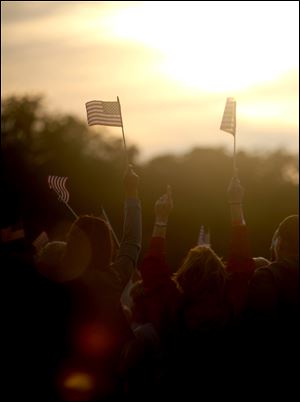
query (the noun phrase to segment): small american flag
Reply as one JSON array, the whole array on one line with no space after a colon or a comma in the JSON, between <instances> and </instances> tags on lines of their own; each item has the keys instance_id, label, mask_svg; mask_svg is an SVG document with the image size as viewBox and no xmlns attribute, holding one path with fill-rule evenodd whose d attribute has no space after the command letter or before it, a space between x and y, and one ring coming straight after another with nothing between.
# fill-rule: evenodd
<instances>
[{"instance_id":1,"label":"small american flag","mask_svg":"<svg viewBox=\"0 0 300 402\"><path fill-rule=\"evenodd\" d=\"M89 127L90 126L95 125L114 126L118 127L122 127L122 119L121 114L120 107L118 102L107 102L94 100L86 103L87 117Z\"/></svg>"},{"instance_id":2,"label":"small american flag","mask_svg":"<svg viewBox=\"0 0 300 402\"><path fill-rule=\"evenodd\" d=\"M197 245L202 246L206 246L210 247L210 232L208 231L206 232L204 227L205 226L201 225L198 238Z\"/></svg>"},{"instance_id":3,"label":"small american flag","mask_svg":"<svg viewBox=\"0 0 300 402\"><path fill-rule=\"evenodd\" d=\"M236 129L236 101L232 98L227 98L220 129L224 131L233 134L235 137Z\"/></svg>"},{"instance_id":4,"label":"small american flag","mask_svg":"<svg viewBox=\"0 0 300 402\"><path fill-rule=\"evenodd\" d=\"M68 178L66 177L53 176L49 175L48 178L48 182L50 189L53 189L59 196L62 201L67 204L69 199L69 193L65 186L66 182Z\"/></svg>"}]
</instances>

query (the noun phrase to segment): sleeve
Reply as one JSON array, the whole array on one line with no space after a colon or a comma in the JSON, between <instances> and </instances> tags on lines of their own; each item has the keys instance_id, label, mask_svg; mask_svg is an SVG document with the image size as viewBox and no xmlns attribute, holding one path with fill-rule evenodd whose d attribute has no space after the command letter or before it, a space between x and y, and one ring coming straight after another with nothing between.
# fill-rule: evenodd
<instances>
[{"instance_id":1,"label":"sleeve","mask_svg":"<svg viewBox=\"0 0 300 402\"><path fill-rule=\"evenodd\" d=\"M236 225L232 227L230 243L228 263L227 264L226 269L230 276L228 284L228 289L229 297L233 306L234 310L237 315L245 308L247 296L249 282L256 268L254 261L251 257L250 248L247 226L245 225Z\"/></svg>"},{"instance_id":2,"label":"sleeve","mask_svg":"<svg viewBox=\"0 0 300 402\"><path fill-rule=\"evenodd\" d=\"M122 290L127 284L136 265L141 248L142 232L141 209L140 201L135 198L129 198L125 200L123 234L119 250L112 268L119 278Z\"/></svg>"},{"instance_id":3,"label":"sleeve","mask_svg":"<svg viewBox=\"0 0 300 402\"><path fill-rule=\"evenodd\" d=\"M171 280L171 272L169 267L166 261L165 252L165 239L161 237L152 237L150 244L149 249L144 258L139 268L143 281L145 289L149 290L157 288Z\"/></svg>"},{"instance_id":4,"label":"sleeve","mask_svg":"<svg viewBox=\"0 0 300 402\"><path fill-rule=\"evenodd\" d=\"M180 295L175 283L171 277L171 271L167 263L165 255L165 239L161 237L152 237L149 249L143 260L141 265L139 268L143 281L146 296L145 301L147 312L147 316L150 322L152 322L159 334L166 333L172 327L176 321L177 313L180 303Z\"/></svg>"},{"instance_id":5,"label":"sleeve","mask_svg":"<svg viewBox=\"0 0 300 402\"><path fill-rule=\"evenodd\" d=\"M236 225L232 227L231 232L231 236L229 250L229 256L227 266L227 271L231 273L242 273L246 275L250 278L255 270L256 269L254 261L251 256L249 236L248 235L248 230L246 225Z\"/></svg>"}]
</instances>

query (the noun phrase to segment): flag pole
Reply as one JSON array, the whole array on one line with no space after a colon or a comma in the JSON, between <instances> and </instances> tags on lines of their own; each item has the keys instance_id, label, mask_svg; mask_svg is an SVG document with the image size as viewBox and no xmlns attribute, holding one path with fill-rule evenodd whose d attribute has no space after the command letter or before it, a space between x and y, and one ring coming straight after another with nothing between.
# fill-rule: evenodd
<instances>
[{"instance_id":1,"label":"flag pole","mask_svg":"<svg viewBox=\"0 0 300 402\"><path fill-rule=\"evenodd\" d=\"M234 176L238 177L236 162L236 101L234 104L234 149L233 162Z\"/></svg>"},{"instance_id":2,"label":"flag pole","mask_svg":"<svg viewBox=\"0 0 300 402\"><path fill-rule=\"evenodd\" d=\"M52 188L58 196L59 201L63 202L65 206L66 206L76 219L78 218L78 216L70 206L64 201L63 200L57 191L53 188Z\"/></svg>"},{"instance_id":3,"label":"flag pole","mask_svg":"<svg viewBox=\"0 0 300 402\"><path fill-rule=\"evenodd\" d=\"M237 175L236 159L236 135L234 135L234 150L233 161L233 165L234 175Z\"/></svg>"},{"instance_id":4,"label":"flag pole","mask_svg":"<svg viewBox=\"0 0 300 402\"><path fill-rule=\"evenodd\" d=\"M102 205L101 206L102 213L112 233L115 241L118 247L120 247L120 244L118 239L116 235L108 218Z\"/></svg>"},{"instance_id":5,"label":"flag pole","mask_svg":"<svg viewBox=\"0 0 300 402\"><path fill-rule=\"evenodd\" d=\"M125 151L126 155L126 162L128 166L129 164L129 162L127 149L126 144L124 131L123 124L121 109L121 106L118 95L117 98L117 99L119 107L121 122L122 131L124 146Z\"/></svg>"}]
</instances>

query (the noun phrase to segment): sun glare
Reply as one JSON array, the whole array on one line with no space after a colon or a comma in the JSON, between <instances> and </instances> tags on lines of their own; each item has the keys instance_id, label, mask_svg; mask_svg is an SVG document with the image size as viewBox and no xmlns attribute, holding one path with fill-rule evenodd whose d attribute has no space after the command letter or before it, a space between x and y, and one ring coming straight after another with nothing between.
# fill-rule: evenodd
<instances>
[{"instance_id":1,"label":"sun glare","mask_svg":"<svg viewBox=\"0 0 300 402\"><path fill-rule=\"evenodd\" d=\"M113 35L123 40L139 42L146 46L159 50L162 55L161 73L166 76L188 86L210 92L240 91L254 85L275 79L282 74L298 66L298 15L288 1L286 7L274 2L138 2L134 5L130 4L116 11L111 20L110 28Z\"/></svg>"}]
</instances>

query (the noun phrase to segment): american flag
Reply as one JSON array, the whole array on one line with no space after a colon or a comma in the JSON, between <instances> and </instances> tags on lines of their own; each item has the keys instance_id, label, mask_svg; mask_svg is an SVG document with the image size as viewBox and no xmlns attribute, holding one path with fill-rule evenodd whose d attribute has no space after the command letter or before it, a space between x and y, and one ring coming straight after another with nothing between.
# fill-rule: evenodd
<instances>
[{"instance_id":1,"label":"american flag","mask_svg":"<svg viewBox=\"0 0 300 402\"><path fill-rule=\"evenodd\" d=\"M236 129L236 101L232 98L227 98L220 129L227 132L233 134L235 137Z\"/></svg>"},{"instance_id":2,"label":"american flag","mask_svg":"<svg viewBox=\"0 0 300 402\"><path fill-rule=\"evenodd\" d=\"M59 196L61 200L62 201L67 204L69 200L69 193L65 186L66 182L68 178L66 177L53 176L49 175L48 178L48 182L50 189L53 189Z\"/></svg>"},{"instance_id":3,"label":"american flag","mask_svg":"<svg viewBox=\"0 0 300 402\"><path fill-rule=\"evenodd\" d=\"M122 127L122 119L121 114L120 107L118 102L107 102L95 100L86 103L87 116L88 124L89 126L96 125L113 126Z\"/></svg>"},{"instance_id":4,"label":"american flag","mask_svg":"<svg viewBox=\"0 0 300 402\"><path fill-rule=\"evenodd\" d=\"M208 231L206 232L204 227L205 226L201 225L199 233L197 245L202 246L206 246L210 247L210 232Z\"/></svg>"}]
</instances>

